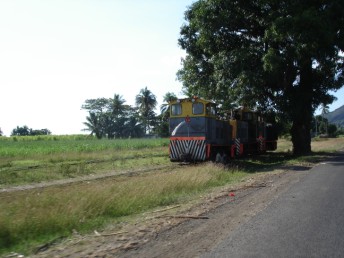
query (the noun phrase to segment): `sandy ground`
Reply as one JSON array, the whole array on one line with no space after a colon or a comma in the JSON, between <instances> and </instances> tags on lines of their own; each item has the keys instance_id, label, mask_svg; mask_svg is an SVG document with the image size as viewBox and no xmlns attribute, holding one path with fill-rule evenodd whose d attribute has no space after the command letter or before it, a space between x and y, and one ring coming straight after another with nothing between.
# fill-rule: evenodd
<instances>
[{"instance_id":1,"label":"sandy ground","mask_svg":"<svg viewBox=\"0 0 344 258\"><path fill-rule=\"evenodd\" d=\"M124 222L120 225L109 227L101 232L96 231L89 235L80 235L76 231L72 237L44 245L38 248L36 254L29 257L197 257L214 246L232 231L268 206L275 198L287 191L292 184L309 172L309 166L291 166L273 171L255 174L241 182L231 186L219 188L191 203L178 206L172 206L142 214L129 223Z\"/></svg>"}]
</instances>

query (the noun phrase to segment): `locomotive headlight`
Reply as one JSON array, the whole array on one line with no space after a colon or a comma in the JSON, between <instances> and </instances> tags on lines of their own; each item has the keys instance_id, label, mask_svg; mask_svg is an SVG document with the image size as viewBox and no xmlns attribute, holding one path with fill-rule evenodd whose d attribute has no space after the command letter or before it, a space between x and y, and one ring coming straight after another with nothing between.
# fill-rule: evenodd
<instances>
[{"instance_id":1,"label":"locomotive headlight","mask_svg":"<svg viewBox=\"0 0 344 258\"><path fill-rule=\"evenodd\" d=\"M198 97L197 96L193 96L191 100L193 102L195 102L196 101Z\"/></svg>"},{"instance_id":2,"label":"locomotive headlight","mask_svg":"<svg viewBox=\"0 0 344 258\"><path fill-rule=\"evenodd\" d=\"M180 99L177 99L177 103L180 103L181 102Z\"/></svg>"}]
</instances>

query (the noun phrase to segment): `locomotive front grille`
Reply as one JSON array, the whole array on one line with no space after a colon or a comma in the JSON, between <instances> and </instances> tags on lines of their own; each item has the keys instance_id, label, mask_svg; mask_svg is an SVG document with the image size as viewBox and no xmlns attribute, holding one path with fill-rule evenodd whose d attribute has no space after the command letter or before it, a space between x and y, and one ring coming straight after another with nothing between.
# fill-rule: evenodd
<instances>
[{"instance_id":1,"label":"locomotive front grille","mask_svg":"<svg viewBox=\"0 0 344 258\"><path fill-rule=\"evenodd\" d=\"M175 139L171 139L170 142L170 159L176 161L204 161L206 158L206 143L203 137L199 137L203 139L198 139L195 137L190 138L184 137L186 138L179 139L176 137ZM192 139L195 138L197 139Z\"/></svg>"}]
</instances>

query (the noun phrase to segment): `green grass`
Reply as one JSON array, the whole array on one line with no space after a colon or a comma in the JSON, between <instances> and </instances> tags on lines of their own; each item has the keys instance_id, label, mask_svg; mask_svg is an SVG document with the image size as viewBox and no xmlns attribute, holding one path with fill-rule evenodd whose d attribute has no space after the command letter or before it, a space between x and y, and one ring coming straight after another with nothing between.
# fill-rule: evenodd
<instances>
[{"instance_id":1,"label":"green grass","mask_svg":"<svg viewBox=\"0 0 344 258\"><path fill-rule=\"evenodd\" d=\"M25 184L91 175L149 166L156 165L170 164L168 158L168 139L129 139L103 140L67 137L53 137L47 136L40 140L36 137L21 137L20 140L9 140L10 138L3 138L0 142L0 187Z\"/></svg>"},{"instance_id":2,"label":"green grass","mask_svg":"<svg viewBox=\"0 0 344 258\"><path fill-rule=\"evenodd\" d=\"M279 141L279 148L277 152L269 153L259 156L249 156L244 159L232 161L229 167L217 166L211 163L206 163L196 166L187 166L126 176L120 176L99 180L51 187L39 189L4 193L0 193L0 255L13 251L28 254L32 253L37 246L61 237L69 237L74 229L83 234L124 220L130 216L134 215L163 206L184 203L215 187L231 184L239 181L253 173L262 173L273 170L277 166L293 164L315 163L331 155L333 150L344 148L344 139L329 140L318 140L312 143L312 148L316 151L310 156L294 158L290 151L291 145L290 141ZM110 140L79 139L68 138L39 140L34 138L30 140L0 140L1 151L7 150L10 154L6 156L0 156L0 187L37 182L99 174L111 171L119 171L145 168L154 165L170 164L168 157L168 139L133 140Z\"/></svg>"},{"instance_id":3,"label":"green grass","mask_svg":"<svg viewBox=\"0 0 344 258\"><path fill-rule=\"evenodd\" d=\"M169 140L165 138L155 139L119 139L109 140L105 139L99 140L92 138L86 139L59 137L61 136L54 136L54 138L41 136L42 140L37 140L39 137L27 136L23 136L21 137L1 137L0 144L0 157L4 158L9 157L26 157L41 155L52 155L64 153L83 153L108 150L138 149L158 147L164 146L164 147L168 146ZM9 140L14 139L21 139L19 140ZM51 140L55 138L57 140Z\"/></svg>"}]
</instances>

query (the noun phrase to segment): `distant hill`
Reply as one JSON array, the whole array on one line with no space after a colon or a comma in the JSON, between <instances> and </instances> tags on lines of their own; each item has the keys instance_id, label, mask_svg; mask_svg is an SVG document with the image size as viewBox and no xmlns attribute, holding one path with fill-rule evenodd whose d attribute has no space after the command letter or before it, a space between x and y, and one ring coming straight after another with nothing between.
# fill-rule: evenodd
<instances>
[{"instance_id":1,"label":"distant hill","mask_svg":"<svg viewBox=\"0 0 344 258\"><path fill-rule=\"evenodd\" d=\"M330 123L336 124L341 126L344 127L344 105L339 108L333 111L328 113L325 117L327 118Z\"/></svg>"}]
</instances>

